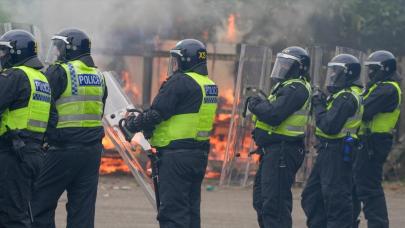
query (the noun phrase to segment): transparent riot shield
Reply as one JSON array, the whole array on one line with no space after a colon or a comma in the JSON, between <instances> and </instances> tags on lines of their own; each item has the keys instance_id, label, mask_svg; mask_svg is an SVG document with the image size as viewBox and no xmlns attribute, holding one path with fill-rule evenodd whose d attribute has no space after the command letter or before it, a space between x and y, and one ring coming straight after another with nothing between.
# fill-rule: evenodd
<instances>
[{"instance_id":1,"label":"transparent riot shield","mask_svg":"<svg viewBox=\"0 0 405 228\"><path fill-rule=\"evenodd\" d=\"M309 118L308 124L306 129L305 138L305 143L306 153L303 164L297 173L296 178L296 183L302 184L306 181L310 174L317 155L315 147L316 143L315 131L316 127L315 123L315 119L311 111ZM325 74L323 67L327 64L324 59L325 50L319 46L315 46L308 49L309 54L311 59L310 74L310 81L312 89L322 89L324 81L324 77L322 77L322 74Z\"/></svg>"},{"instance_id":2,"label":"transparent riot shield","mask_svg":"<svg viewBox=\"0 0 405 228\"><path fill-rule=\"evenodd\" d=\"M153 183L151 177L151 164L146 151L150 151L151 147L147 140L143 137L142 133L138 133L135 135L130 143L125 140L125 137L119 129L119 121L125 117L127 109L132 109L134 107L119 84L114 73L112 72L103 72L108 89L108 97L106 102L105 111L103 122L107 136L109 137L114 144L116 148L131 171L137 182L144 192L151 204L156 208L155 199L155 195L153 187Z\"/></svg>"},{"instance_id":3,"label":"transparent riot shield","mask_svg":"<svg viewBox=\"0 0 405 228\"><path fill-rule=\"evenodd\" d=\"M367 82L367 77L365 68L363 63L367 57L366 53L362 52L362 51L346 47L337 46L336 49L335 53L336 55L341 54L350 54L358 58L359 59L362 66L362 68L360 78L356 83L359 85L365 86Z\"/></svg>"},{"instance_id":4,"label":"transparent riot shield","mask_svg":"<svg viewBox=\"0 0 405 228\"><path fill-rule=\"evenodd\" d=\"M243 115L246 110L246 99L250 96L257 94L268 94L270 89L270 74L272 54L272 50L266 47L251 46L243 44L241 47L238 70L234 92L234 100L232 112L232 118L230 124L225 152L225 158L223 163L220 181L220 185L227 185L246 186L252 183L254 175L257 169L257 165L258 155L250 155L252 151L255 151L255 145L251 135L254 125L251 114L247 112L244 118Z\"/></svg>"}]
</instances>

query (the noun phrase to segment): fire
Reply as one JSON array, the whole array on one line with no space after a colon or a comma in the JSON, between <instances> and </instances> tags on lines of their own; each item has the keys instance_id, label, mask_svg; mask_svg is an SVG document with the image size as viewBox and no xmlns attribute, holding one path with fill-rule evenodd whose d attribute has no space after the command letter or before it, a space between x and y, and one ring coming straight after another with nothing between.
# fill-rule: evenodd
<instances>
[{"instance_id":1,"label":"fire","mask_svg":"<svg viewBox=\"0 0 405 228\"><path fill-rule=\"evenodd\" d=\"M237 40L236 31L235 18L235 14L230 14L228 18L227 30L226 39L227 42L235 43Z\"/></svg>"},{"instance_id":2,"label":"fire","mask_svg":"<svg viewBox=\"0 0 405 228\"><path fill-rule=\"evenodd\" d=\"M111 150L115 148L114 144L113 143L109 137L105 136L102 140L102 143L105 150Z\"/></svg>"},{"instance_id":3,"label":"fire","mask_svg":"<svg viewBox=\"0 0 405 228\"><path fill-rule=\"evenodd\" d=\"M105 175L105 174L118 173L129 173L130 171L128 167L122 159L121 157L117 157L113 156L115 157L102 157L100 167L100 174Z\"/></svg>"},{"instance_id":4,"label":"fire","mask_svg":"<svg viewBox=\"0 0 405 228\"><path fill-rule=\"evenodd\" d=\"M228 88L224 91L223 96L226 102L225 105L231 107L232 107L232 106L234 102L234 92L233 90Z\"/></svg>"},{"instance_id":5,"label":"fire","mask_svg":"<svg viewBox=\"0 0 405 228\"><path fill-rule=\"evenodd\" d=\"M128 71L124 70L121 73L121 78L124 84L123 83L123 87L124 91L128 94L131 94L133 98L139 97L140 96L140 92L138 88L133 84L130 78L130 75Z\"/></svg>"},{"instance_id":6,"label":"fire","mask_svg":"<svg viewBox=\"0 0 405 228\"><path fill-rule=\"evenodd\" d=\"M101 157L101 161L99 173L103 175L108 174L120 172L118 173L129 173L130 171L129 169L123 160L118 154L113 143L109 137L105 136L102 141L102 142L104 149L104 153L102 159Z\"/></svg>"},{"instance_id":7,"label":"fire","mask_svg":"<svg viewBox=\"0 0 405 228\"><path fill-rule=\"evenodd\" d=\"M239 118L237 115L232 117L232 109L235 98L234 97L234 92L232 88L223 88L221 92L218 105L218 112L215 119L213 134L210 139L211 149L209 156L210 165L209 166L206 173L206 178L218 179L221 173L222 162L225 158L225 154L230 123L232 118ZM101 163L100 170L100 174L109 174L117 172L124 173L130 173L130 171L123 160L118 154L113 143L110 138L106 137L103 140L103 145L106 152L104 154ZM247 130L243 141L243 149L241 150L240 159L246 159L251 149L252 151L252 139L250 135L250 130ZM136 87L132 86L128 72L122 71L122 79L124 82L124 90L131 93L137 91ZM162 71L159 75L160 82L166 79L166 74ZM257 161L257 156L254 156L252 160Z\"/></svg>"}]
</instances>

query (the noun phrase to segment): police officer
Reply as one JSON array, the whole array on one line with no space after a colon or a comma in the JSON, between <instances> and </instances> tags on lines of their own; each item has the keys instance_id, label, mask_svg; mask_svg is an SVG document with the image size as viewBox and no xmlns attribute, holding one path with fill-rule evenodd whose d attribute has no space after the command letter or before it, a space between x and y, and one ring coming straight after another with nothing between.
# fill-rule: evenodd
<instances>
[{"instance_id":1,"label":"police officer","mask_svg":"<svg viewBox=\"0 0 405 228\"><path fill-rule=\"evenodd\" d=\"M248 108L255 116L257 120L253 136L261 154L262 152L260 165L255 178L253 197L253 205L257 213L258 218L258 222L261 228L279 227L288 228L292 228L292 220L291 216L292 208L292 198L291 187L294 182L296 173L303 162L304 156L304 135L310 107L311 88L308 82L309 75L310 59L306 50L299 47L288 47L278 54L271 76L272 80L276 83L268 99L264 99L259 96L250 97Z\"/></svg>"},{"instance_id":2,"label":"police officer","mask_svg":"<svg viewBox=\"0 0 405 228\"><path fill-rule=\"evenodd\" d=\"M312 101L313 111L315 115L316 123L316 135L320 143L317 147L318 151L318 157L302 194L302 206L307 217L307 224L309 228L347 228L351 227L353 206L352 201L352 155L355 151L357 137L356 133L361 122L361 118L363 110L361 102L361 88L357 86L355 82L359 79L361 68L359 61L356 57L346 54L342 54L334 57L328 64L328 69L326 81L327 90L330 94L327 100L321 92L314 94Z\"/></svg>"},{"instance_id":3,"label":"police officer","mask_svg":"<svg viewBox=\"0 0 405 228\"><path fill-rule=\"evenodd\" d=\"M388 228L389 224L387 208L383 189L381 184L383 172L383 165L392 147L393 138L392 134L398 120L400 114L401 90L396 79L396 60L393 54L387 51L376 51L370 55L365 63L370 81L364 94L364 111L363 120L359 134L363 147L358 153L354 166L354 171L355 191L358 201L355 201L355 211L354 218L356 221L361 210L360 203L363 202L363 210L368 223L368 227ZM358 228L358 220L354 226Z\"/></svg>"},{"instance_id":4,"label":"police officer","mask_svg":"<svg viewBox=\"0 0 405 228\"><path fill-rule=\"evenodd\" d=\"M209 139L213 126L217 105L218 87L208 78L207 63L207 51L205 45L198 40L186 39L179 42L174 49L170 50L169 71L169 76L160 89L152 104L151 108L135 118L131 117L127 121L127 128L133 132L143 131L146 138L150 138L151 145L156 148L160 157L159 166L159 192L161 203L159 208L158 217L161 228L200 228L200 216L201 186L204 177L208 159Z\"/></svg>"},{"instance_id":5,"label":"police officer","mask_svg":"<svg viewBox=\"0 0 405 228\"><path fill-rule=\"evenodd\" d=\"M31 228L32 217L30 205L33 182L38 175L43 162L43 154L42 147L44 135L48 122L51 97L51 91L46 77L39 70L44 67L37 57L37 45L35 39L30 33L20 30L11 30L0 37L0 59L2 71L0 77L0 156L0 228Z\"/></svg>"},{"instance_id":6,"label":"police officer","mask_svg":"<svg viewBox=\"0 0 405 228\"><path fill-rule=\"evenodd\" d=\"M66 206L67 212L67 228L83 227L90 228L94 227L95 205L98 181L98 176L102 147L101 141L104 135L102 123L103 108L107 96L107 92L103 76L97 69L90 54L91 48L90 38L82 31L77 29L65 29L52 37L53 45L48 59L53 59L57 61L47 69L46 73L52 89L53 100L49 127L47 133L48 141L50 146L42 172L36 183L36 190L34 195L33 210L35 218L34 227L43 228L55 228L54 218L58 200L63 192L67 191L68 202Z\"/></svg>"}]
</instances>

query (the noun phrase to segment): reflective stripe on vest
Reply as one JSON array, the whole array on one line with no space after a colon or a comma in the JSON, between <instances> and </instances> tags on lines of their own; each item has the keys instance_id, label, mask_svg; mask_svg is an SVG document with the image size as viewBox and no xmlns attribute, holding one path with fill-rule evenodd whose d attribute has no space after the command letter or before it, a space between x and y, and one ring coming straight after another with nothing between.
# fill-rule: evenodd
<instances>
[{"instance_id":1,"label":"reflective stripe on vest","mask_svg":"<svg viewBox=\"0 0 405 228\"><path fill-rule=\"evenodd\" d=\"M332 100L328 101L327 108L328 111L332 108L334 100L339 96L344 93L348 93L352 94L355 98L357 102L357 109L354 115L346 120L346 122L341 130L338 134L333 135L329 135L323 132L322 131L322 130L317 127L316 130L316 135L322 137L322 138L333 139L339 139L343 138L349 133L353 138L357 138L357 133L358 129L360 126L363 113L364 109L362 99L360 95L361 95L361 90L358 86L353 86L348 89L342 90L332 96Z\"/></svg>"},{"instance_id":2,"label":"reflective stripe on vest","mask_svg":"<svg viewBox=\"0 0 405 228\"><path fill-rule=\"evenodd\" d=\"M61 97L56 102L56 106L58 113L58 121L57 128L78 127L97 127L102 126L103 103L102 99L104 94L104 88L105 84L103 75L94 67L89 67L79 60L68 62L60 65L65 69L67 76L67 86Z\"/></svg>"},{"instance_id":3,"label":"reflective stripe on vest","mask_svg":"<svg viewBox=\"0 0 405 228\"><path fill-rule=\"evenodd\" d=\"M371 133L391 133L392 135L393 130L395 127L400 115L400 107L402 95L401 89L397 82L389 81L385 81L387 82L381 82L373 85L370 89L368 93L364 96L364 100L368 100L367 99L373 91L377 89L378 85L383 84L389 84L393 85L396 89L398 93L398 104L396 108L396 109L391 112L385 113L379 113L375 115L371 121L367 122L363 122L360 129L359 134L364 134L366 131L366 129L369 129Z\"/></svg>"},{"instance_id":4,"label":"reflective stripe on vest","mask_svg":"<svg viewBox=\"0 0 405 228\"><path fill-rule=\"evenodd\" d=\"M217 107L218 95L218 89L214 82L206 76L195 73L185 73L191 78L200 86L203 95L201 104L198 113L191 113L175 115L156 126L156 128L150 141L152 146L157 147L163 147L169 145L173 140L188 139L193 139L197 141L204 141L209 140L213 127Z\"/></svg>"},{"instance_id":5,"label":"reflective stripe on vest","mask_svg":"<svg viewBox=\"0 0 405 228\"><path fill-rule=\"evenodd\" d=\"M39 70L25 66L20 66L18 67L12 67L14 68L22 70L25 74L29 81L31 90L30 99L29 97L28 105L25 107L13 110L8 109L3 113L1 121L0 134L1 135L5 134L8 130L7 127L11 130L26 130L39 133L45 133L48 123L50 109L51 93L50 87L46 78Z\"/></svg>"},{"instance_id":6,"label":"reflective stripe on vest","mask_svg":"<svg viewBox=\"0 0 405 228\"><path fill-rule=\"evenodd\" d=\"M279 125L274 127L267 124L263 122L259 121L256 122L256 127L266 131L270 134L274 134L272 133L293 137L303 137L305 133L306 127L308 120L310 109L310 100L312 92L311 86L307 81L300 79L294 79L284 82L281 86L283 87L293 83L298 83L303 84L308 92L308 97L306 101L302 107L291 115L286 119ZM277 99L274 95L270 95L268 99L271 102Z\"/></svg>"}]
</instances>

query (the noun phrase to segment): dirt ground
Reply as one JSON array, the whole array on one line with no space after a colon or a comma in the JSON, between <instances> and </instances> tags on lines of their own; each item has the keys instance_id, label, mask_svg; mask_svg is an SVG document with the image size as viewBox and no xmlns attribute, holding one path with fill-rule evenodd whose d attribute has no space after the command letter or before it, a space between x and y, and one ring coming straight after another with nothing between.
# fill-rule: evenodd
<instances>
[{"instance_id":1,"label":"dirt ground","mask_svg":"<svg viewBox=\"0 0 405 228\"><path fill-rule=\"evenodd\" d=\"M131 176L102 176L100 180L96 212L96 228L158 228L155 218L155 213L151 205L144 196L143 192L136 184L134 180ZM212 191L206 191L206 186L204 186L202 196L202 228L254 228L258 227L255 213L252 207L251 197L252 193L251 189L227 188L216 188ZM405 187L398 184L390 184L385 186L389 207L390 219L392 228L401 228L405 226ZM294 190L294 209L293 211L294 227L299 228L305 228L305 217L300 206L300 194L302 190L298 188ZM66 227L65 221L66 215L65 210L66 194L60 200L57 211L56 219L58 228ZM363 222L362 228L366 227Z\"/></svg>"}]
</instances>

